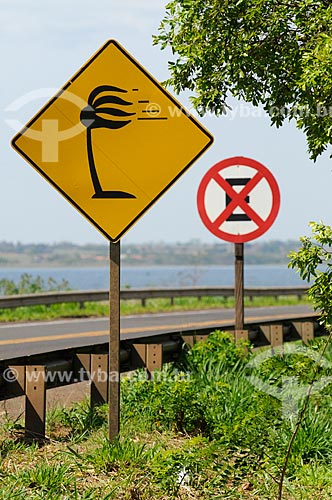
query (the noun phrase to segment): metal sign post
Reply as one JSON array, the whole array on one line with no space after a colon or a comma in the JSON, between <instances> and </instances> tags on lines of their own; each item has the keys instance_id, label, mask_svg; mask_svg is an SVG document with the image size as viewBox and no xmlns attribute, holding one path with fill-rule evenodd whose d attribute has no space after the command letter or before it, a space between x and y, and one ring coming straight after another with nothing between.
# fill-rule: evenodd
<instances>
[{"instance_id":1,"label":"metal sign post","mask_svg":"<svg viewBox=\"0 0 332 500\"><path fill-rule=\"evenodd\" d=\"M235 255L235 286L234 290L235 302L235 331L239 330L243 330L244 326L244 243L234 243Z\"/></svg>"},{"instance_id":2,"label":"metal sign post","mask_svg":"<svg viewBox=\"0 0 332 500\"><path fill-rule=\"evenodd\" d=\"M109 363L109 438L111 442L119 433L120 425L120 241L114 243L110 242L110 277L109 312L110 318Z\"/></svg>"}]
</instances>

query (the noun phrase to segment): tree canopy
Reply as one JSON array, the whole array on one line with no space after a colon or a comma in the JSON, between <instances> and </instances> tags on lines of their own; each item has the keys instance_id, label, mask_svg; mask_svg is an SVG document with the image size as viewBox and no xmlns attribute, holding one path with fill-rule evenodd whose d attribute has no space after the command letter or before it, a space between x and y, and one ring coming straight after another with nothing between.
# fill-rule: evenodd
<instances>
[{"instance_id":1,"label":"tree canopy","mask_svg":"<svg viewBox=\"0 0 332 500\"><path fill-rule=\"evenodd\" d=\"M273 124L279 126L286 120L296 119L297 126L305 132L311 158L315 160L332 142L332 0L173 0L166 6L166 14L159 27L159 33L153 40L163 48L170 46L176 59L169 63L171 75L168 83L178 92L187 89L193 91L193 105L201 115L211 111L217 115L227 112L229 95L240 98L256 106L261 105L270 117Z\"/></svg>"}]
</instances>

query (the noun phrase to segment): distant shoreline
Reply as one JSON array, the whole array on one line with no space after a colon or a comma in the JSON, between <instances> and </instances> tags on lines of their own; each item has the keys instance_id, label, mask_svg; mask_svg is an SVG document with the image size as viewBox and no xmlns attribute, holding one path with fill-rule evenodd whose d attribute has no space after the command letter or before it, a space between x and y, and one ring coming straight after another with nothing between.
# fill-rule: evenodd
<instances>
[{"instance_id":1,"label":"distant shoreline","mask_svg":"<svg viewBox=\"0 0 332 500\"><path fill-rule=\"evenodd\" d=\"M225 263L220 264L216 263L208 264L202 264L198 263L194 264L146 264L148 263L140 264L131 264L121 263L121 267L130 268L142 268L140 269L149 268L177 268L175 267L184 268L189 268L198 267L202 268L217 267L234 267L234 263L225 264ZM0 270L5 270L34 269L85 269L98 269L109 268L107 263L104 265L64 265L33 265L19 266L21 265L13 266L4 266L0 265ZM280 267L287 266L287 262L284 263L280 262L273 262L269 263L263 262L265 263L245 263L246 266L255 267L263 266L264 267Z\"/></svg>"},{"instance_id":2,"label":"distant shoreline","mask_svg":"<svg viewBox=\"0 0 332 500\"><path fill-rule=\"evenodd\" d=\"M47 244L17 244L0 241L0 269L27 268L81 268L88 267L98 269L108 266L109 261L108 252L108 247L104 245L76 245L68 243L63 243L51 245ZM121 263L122 267L171 266L206 266L221 265L232 266L234 262L234 245L227 243L206 244L197 241L178 244L159 243L122 245L121 250ZM244 255L245 265L287 265L289 252L298 248L300 242L290 241L261 242L257 241L245 243Z\"/></svg>"}]
</instances>

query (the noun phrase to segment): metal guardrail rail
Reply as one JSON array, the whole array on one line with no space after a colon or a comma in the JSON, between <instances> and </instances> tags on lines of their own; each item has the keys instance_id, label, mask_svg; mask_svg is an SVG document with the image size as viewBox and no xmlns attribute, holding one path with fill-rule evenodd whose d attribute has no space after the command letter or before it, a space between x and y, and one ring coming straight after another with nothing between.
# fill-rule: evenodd
<instances>
[{"instance_id":1,"label":"metal guardrail rail","mask_svg":"<svg viewBox=\"0 0 332 500\"><path fill-rule=\"evenodd\" d=\"M85 302L93 302L108 301L109 297L109 290L91 290L89 291L75 291L51 292L35 294L0 296L0 309L44 305L48 306L53 304L66 303L79 303L82 308ZM169 298L173 304L175 298L180 297L216 297L220 296L225 298L234 296L234 287L183 287L179 288L168 288L120 289L120 300L140 300L144 307L146 303L146 300L154 298ZM267 296L272 296L276 298L283 296L296 296L300 298L307 293L309 287L303 286L297 287L253 287L244 289L244 296L249 298Z\"/></svg>"}]
</instances>

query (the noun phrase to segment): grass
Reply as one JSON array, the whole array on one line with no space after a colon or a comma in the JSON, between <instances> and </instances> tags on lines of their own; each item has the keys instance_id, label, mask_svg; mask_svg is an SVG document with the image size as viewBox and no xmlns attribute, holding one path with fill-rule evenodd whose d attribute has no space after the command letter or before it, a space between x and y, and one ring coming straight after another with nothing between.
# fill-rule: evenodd
<instances>
[{"instance_id":1,"label":"grass","mask_svg":"<svg viewBox=\"0 0 332 500\"><path fill-rule=\"evenodd\" d=\"M137 372L122 380L121 397L121 437L111 443L107 440L107 405L91 410L85 401L71 408L58 409L49 414L47 424L49 442L40 447L17 441L16 422L11 428L8 422L0 437L0 500L23 499L41 499L58 500L75 499L162 500L261 499L272 500L277 498L278 482L287 446L296 421L294 414L283 415L281 401L261 391L250 383L248 362L258 355L244 343L235 344L227 333L215 332L204 342L197 344L175 364L166 366L149 381L143 372ZM324 390L312 397L305 419L293 447L288 468L283 498L289 500L329 500L332 496L332 481L330 466L332 456L331 387L327 386ZM265 359L256 369L256 375L271 384L282 385L284 376L296 378L300 384L307 383L307 373L312 364L312 358L293 352ZM332 376L331 366L328 362L322 369L321 376ZM321 347L323 340L318 338L309 348L317 352ZM332 349L328 348L326 359L332 360Z\"/></svg>"},{"instance_id":2,"label":"grass","mask_svg":"<svg viewBox=\"0 0 332 500\"><path fill-rule=\"evenodd\" d=\"M63 318L104 317L108 316L109 307L107 303L86 302L82 309L78 303L56 304L49 306L39 306L23 307L12 309L0 309L0 322L47 320ZM147 299L145 308L141 305L141 301L135 300L121 301L121 315L152 313L178 311L186 311L203 309L222 308L234 308L234 298L212 297L202 297L201 299L193 297L186 298L175 298L173 306L168 299ZM265 307L279 305L293 305L308 304L308 301L304 298L300 300L296 297L291 296L287 297L281 297L276 300L274 297L261 297L253 298L253 300L245 299L245 307Z\"/></svg>"}]
</instances>

